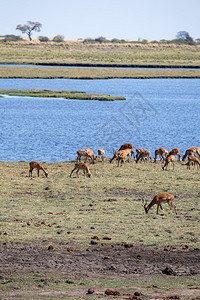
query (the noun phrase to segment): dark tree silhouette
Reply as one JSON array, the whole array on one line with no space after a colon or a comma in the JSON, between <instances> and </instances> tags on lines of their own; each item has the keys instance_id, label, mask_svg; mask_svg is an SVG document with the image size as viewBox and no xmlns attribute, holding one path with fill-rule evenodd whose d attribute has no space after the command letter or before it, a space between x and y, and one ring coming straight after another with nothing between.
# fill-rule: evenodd
<instances>
[{"instance_id":1,"label":"dark tree silhouette","mask_svg":"<svg viewBox=\"0 0 200 300\"><path fill-rule=\"evenodd\" d=\"M30 41L32 40L32 36L31 38L33 31L41 32L40 31L40 30L42 26L42 24L38 22L27 21L27 24L23 25L17 25L16 30L20 30L22 33L26 33L28 36Z\"/></svg>"},{"instance_id":2,"label":"dark tree silhouette","mask_svg":"<svg viewBox=\"0 0 200 300\"><path fill-rule=\"evenodd\" d=\"M189 43L193 41L192 37L191 37L187 31L179 31L176 36L178 39L182 39L188 42Z\"/></svg>"}]
</instances>

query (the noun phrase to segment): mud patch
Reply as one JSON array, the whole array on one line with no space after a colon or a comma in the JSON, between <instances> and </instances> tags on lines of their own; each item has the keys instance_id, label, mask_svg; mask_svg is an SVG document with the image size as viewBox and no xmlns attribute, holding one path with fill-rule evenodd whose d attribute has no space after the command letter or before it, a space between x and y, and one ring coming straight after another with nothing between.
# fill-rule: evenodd
<instances>
[{"instance_id":1,"label":"mud patch","mask_svg":"<svg viewBox=\"0 0 200 300\"><path fill-rule=\"evenodd\" d=\"M176 251L178 250L169 251L153 249L146 246L136 246L133 244L100 244L91 246L84 251L80 251L76 245L62 245L53 243L51 248L47 244L43 245L35 243L30 244L7 244L0 247L0 274L27 273L37 272L42 273L57 273L65 275L69 275L74 278L87 278L100 277L105 274L113 276L122 277L128 274L143 275L162 275L164 270L171 270L168 275L172 276L193 275L200 274L200 249L196 249L191 251Z\"/></svg>"}]
</instances>

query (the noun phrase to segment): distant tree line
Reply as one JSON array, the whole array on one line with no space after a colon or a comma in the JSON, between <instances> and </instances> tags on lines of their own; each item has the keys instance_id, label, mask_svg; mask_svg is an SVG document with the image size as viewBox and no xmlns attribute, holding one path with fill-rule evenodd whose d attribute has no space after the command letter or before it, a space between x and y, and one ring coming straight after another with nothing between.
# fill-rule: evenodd
<instances>
[{"instance_id":1,"label":"distant tree line","mask_svg":"<svg viewBox=\"0 0 200 300\"><path fill-rule=\"evenodd\" d=\"M105 37L101 36L97 38L93 39L94 38L87 38L82 41L86 44L99 43L139 43L143 44L152 43L173 44L177 44L179 45L183 44L190 45L199 45L200 43L200 39L193 40L193 39L187 31L179 31L176 36L176 39L170 40L164 40L164 39L159 41L155 40L156 41L149 41L145 39L141 40L142 39L138 39L138 41L128 41L124 39L119 39L115 38L111 39L106 39ZM31 42L32 38L33 31L40 32L41 30L42 24L38 22L27 21L27 24L22 25L20 24L17 25L16 30L18 30L27 35ZM64 42L64 36L62 35L57 35L52 39L47 38L49 37L43 36L39 36L38 39L41 42L47 42L52 41L57 43L61 43ZM16 41L22 41L23 39L19 36L14 35L12 34L8 35L0 36L0 37L4 38L0 40L3 42Z\"/></svg>"}]
</instances>

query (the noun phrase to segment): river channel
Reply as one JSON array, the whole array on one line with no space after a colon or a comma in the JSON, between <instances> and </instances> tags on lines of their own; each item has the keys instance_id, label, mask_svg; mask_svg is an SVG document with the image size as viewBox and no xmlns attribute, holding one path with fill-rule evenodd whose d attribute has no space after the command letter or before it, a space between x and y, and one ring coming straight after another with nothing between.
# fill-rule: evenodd
<instances>
[{"instance_id":1,"label":"river channel","mask_svg":"<svg viewBox=\"0 0 200 300\"><path fill-rule=\"evenodd\" d=\"M0 79L0 89L40 89L75 90L98 94L107 94L115 96L125 96L127 101L116 101L112 102L102 101L56 99L42 98L14 97L6 96L0 99L0 114L1 118L0 129L0 161L36 160L49 162L66 161L76 158L76 151L80 149L91 148L96 154L99 147L105 148L106 156L110 156L124 143L130 142L134 144L134 149L138 147L150 150L153 158L155 148L163 147L169 150L175 147L179 147L182 155L187 147L200 146L200 79L120 79L98 80L50 79Z\"/></svg>"}]
</instances>

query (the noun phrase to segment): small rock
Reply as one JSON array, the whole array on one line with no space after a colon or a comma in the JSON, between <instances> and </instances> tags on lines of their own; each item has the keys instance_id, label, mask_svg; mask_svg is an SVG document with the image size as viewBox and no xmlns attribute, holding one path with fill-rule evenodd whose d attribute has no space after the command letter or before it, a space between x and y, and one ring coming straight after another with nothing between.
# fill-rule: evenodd
<instances>
[{"instance_id":1,"label":"small rock","mask_svg":"<svg viewBox=\"0 0 200 300\"><path fill-rule=\"evenodd\" d=\"M104 240L111 240L112 238L108 236L104 236L103 239Z\"/></svg>"},{"instance_id":2,"label":"small rock","mask_svg":"<svg viewBox=\"0 0 200 300\"><path fill-rule=\"evenodd\" d=\"M92 238L91 236L91 239L95 240L99 240L101 239L97 236L93 236Z\"/></svg>"},{"instance_id":3,"label":"small rock","mask_svg":"<svg viewBox=\"0 0 200 300\"><path fill-rule=\"evenodd\" d=\"M97 241L91 240L90 244L91 242L91 245L97 245L99 243L95 242Z\"/></svg>"},{"instance_id":4,"label":"small rock","mask_svg":"<svg viewBox=\"0 0 200 300\"><path fill-rule=\"evenodd\" d=\"M105 292L106 295L112 295L117 296L121 296L121 295L117 290L113 290L107 289Z\"/></svg>"},{"instance_id":5,"label":"small rock","mask_svg":"<svg viewBox=\"0 0 200 300\"><path fill-rule=\"evenodd\" d=\"M53 250L54 248L54 247L51 243L48 247L48 250Z\"/></svg>"},{"instance_id":6,"label":"small rock","mask_svg":"<svg viewBox=\"0 0 200 300\"><path fill-rule=\"evenodd\" d=\"M89 290L88 288L87 294L93 294L95 292L91 287Z\"/></svg>"},{"instance_id":7,"label":"small rock","mask_svg":"<svg viewBox=\"0 0 200 300\"><path fill-rule=\"evenodd\" d=\"M161 272L166 275L171 275L176 276L176 272L170 267L167 267Z\"/></svg>"}]
</instances>

